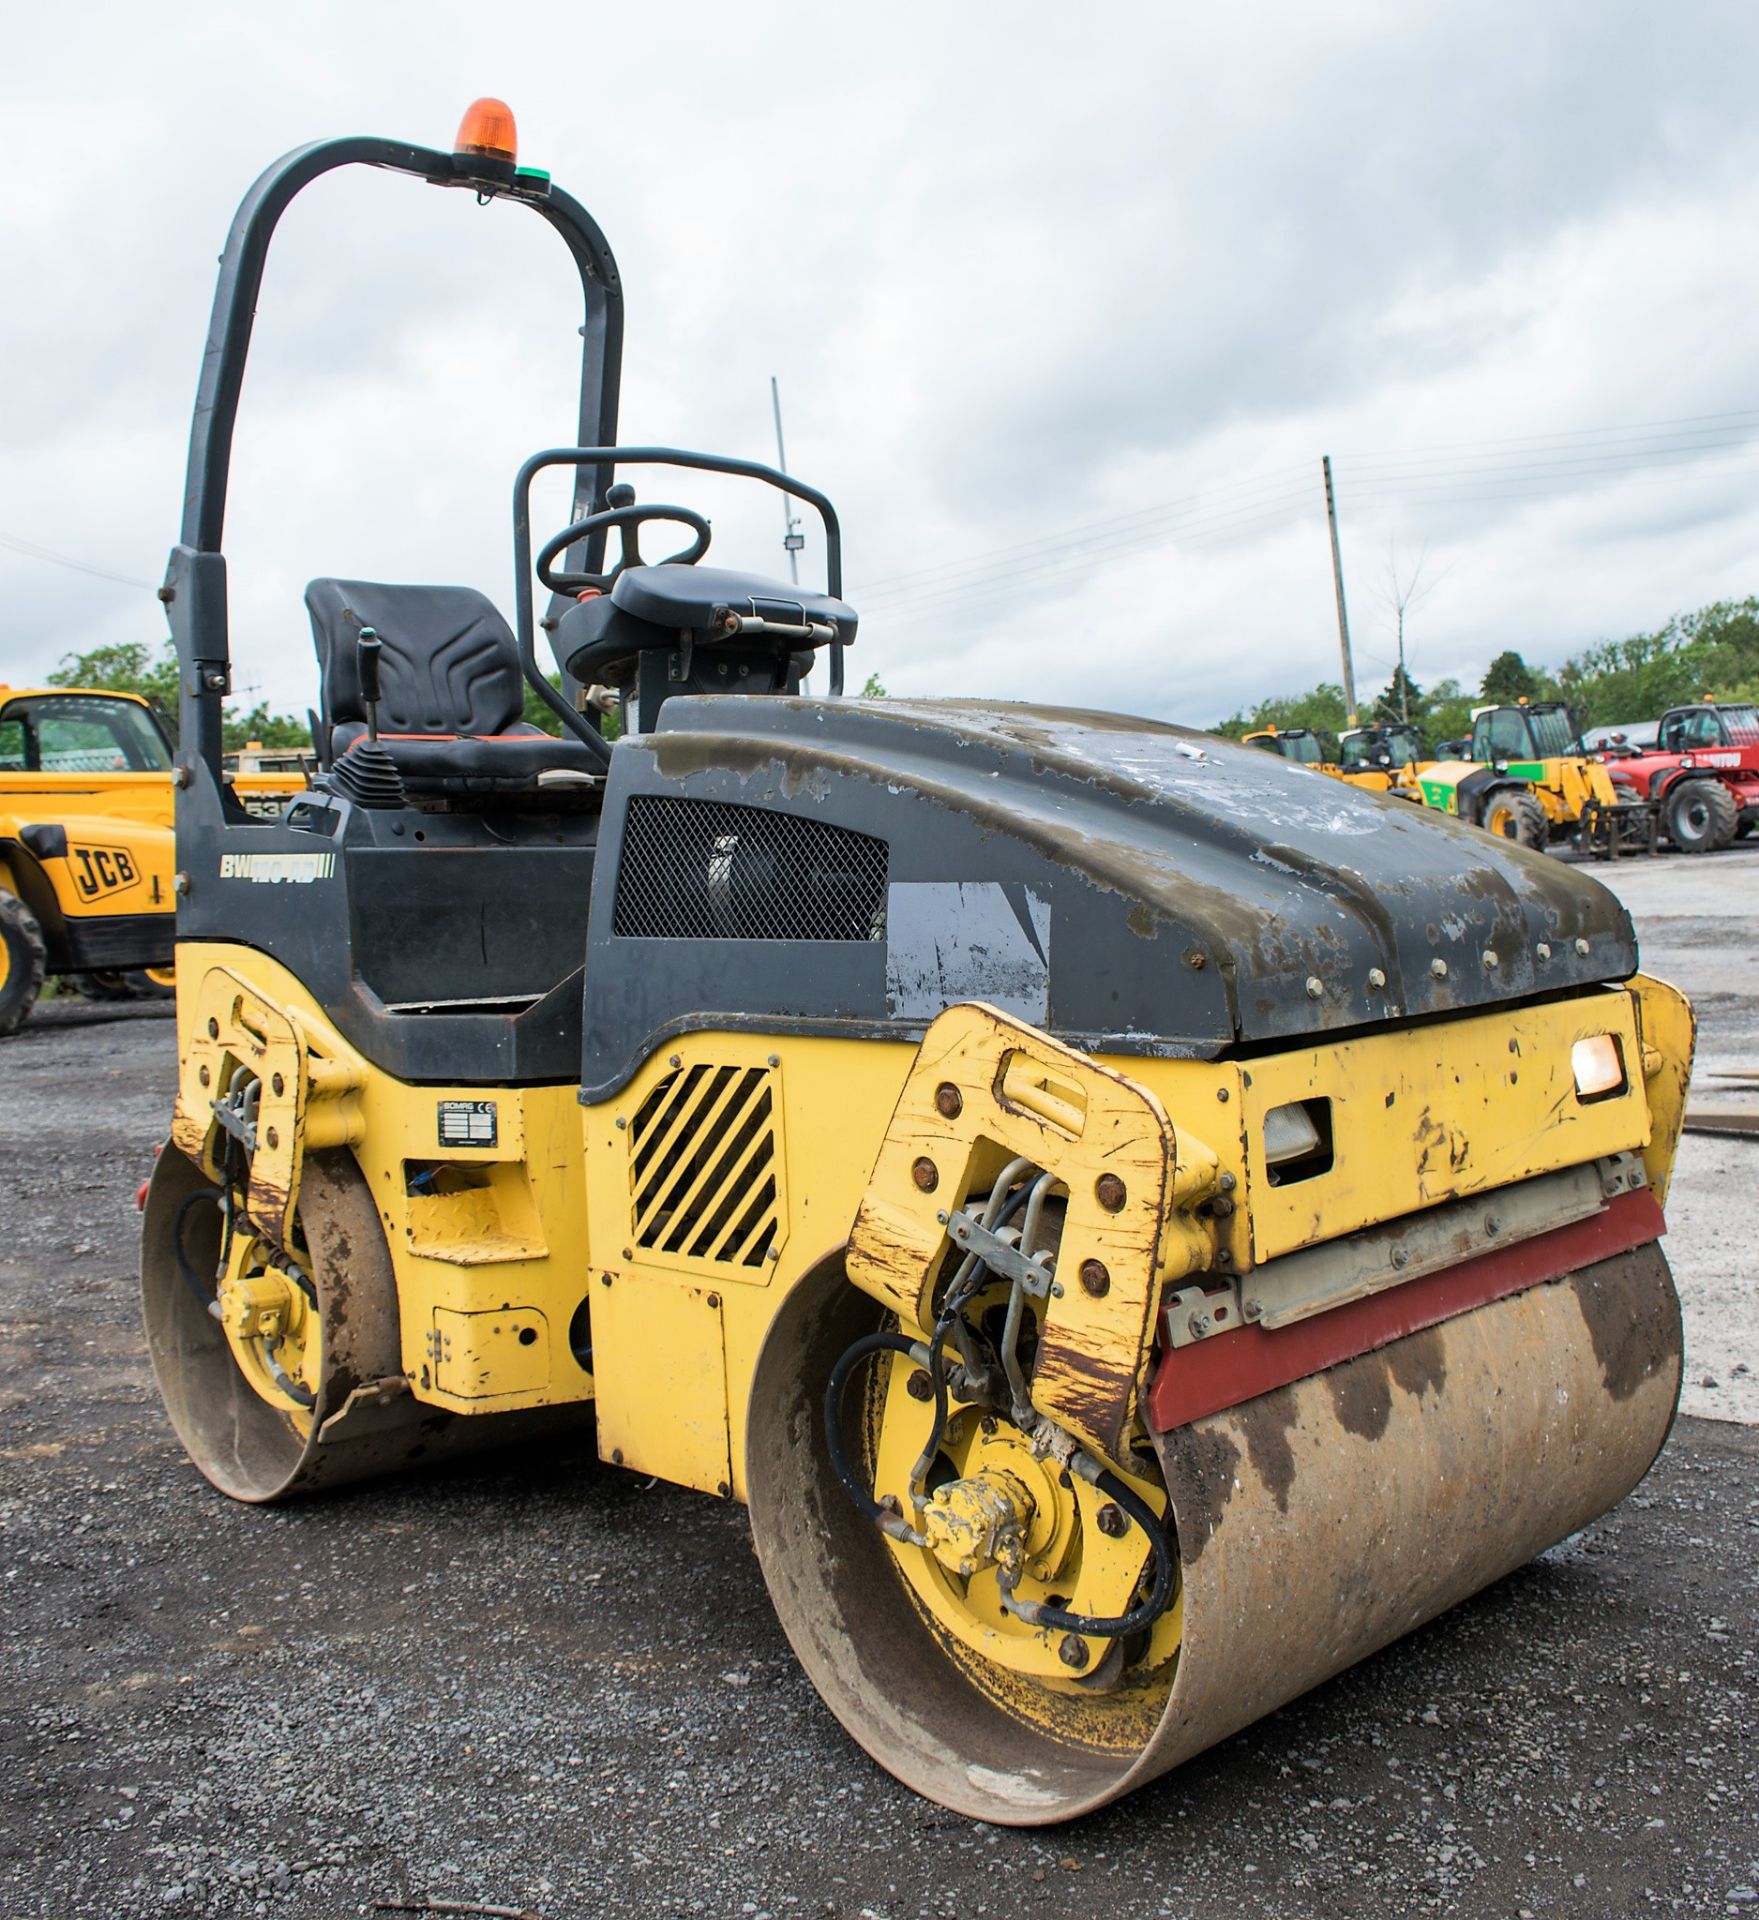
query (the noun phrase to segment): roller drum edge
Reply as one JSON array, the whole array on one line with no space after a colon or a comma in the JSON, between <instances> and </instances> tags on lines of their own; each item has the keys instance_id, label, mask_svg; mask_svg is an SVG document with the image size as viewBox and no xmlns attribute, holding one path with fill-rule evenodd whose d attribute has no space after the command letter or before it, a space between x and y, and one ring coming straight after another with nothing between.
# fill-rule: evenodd
<instances>
[{"instance_id":1,"label":"roller drum edge","mask_svg":"<svg viewBox=\"0 0 1759 1920\"><path fill-rule=\"evenodd\" d=\"M796 1653L842 1725L883 1765L918 1791L961 1813L1005 1825L1045 1825L1095 1809L1182 1763L1500 1578L1608 1511L1640 1481L1663 1446L1677 1403L1682 1365L1679 1305L1661 1248L1653 1243L1488 1305L1163 1437L1157 1443L1178 1531L1183 1585L1183 1638L1170 1694L1151 1736L1133 1752L1094 1750L1073 1708L1068 1733L1006 1713L941 1654L878 1538L825 1472L811 1386L873 1311L803 1287L778 1320L753 1382L750 1467L753 1532L774 1603Z\"/></svg>"},{"instance_id":2,"label":"roller drum edge","mask_svg":"<svg viewBox=\"0 0 1759 1920\"><path fill-rule=\"evenodd\" d=\"M235 1363L225 1336L181 1271L173 1237L184 1200L208 1185L200 1169L168 1143L156 1162L142 1225L142 1312L155 1378L176 1432L196 1466L217 1489L243 1502L270 1502L581 1426L591 1420L590 1404L461 1417L415 1400L406 1390L377 1395L370 1384L401 1375L401 1351L395 1282L381 1224L362 1174L346 1151L313 1152L306 1157L300 1200L324 1331L321 1382L308 1434L256 1395ZM218 1218L214 1208L199 1206L183 1220L184 1253L197 1274L212 1274L218 1251Z\"/></svg>"}]
</instances>

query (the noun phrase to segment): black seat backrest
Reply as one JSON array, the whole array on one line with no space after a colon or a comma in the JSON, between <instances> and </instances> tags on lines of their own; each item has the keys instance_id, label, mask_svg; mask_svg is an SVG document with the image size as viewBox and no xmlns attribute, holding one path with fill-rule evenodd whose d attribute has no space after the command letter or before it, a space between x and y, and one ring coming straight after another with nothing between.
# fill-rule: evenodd
<instances>
[{"instance_id":1,"label":"black seat backrest","mask_svg":"<svg viewBox=\"0 0 1759 1920\"><path fill-rule=\"evenodd\" d=\"M358 673L358 637L363 626L374 629L382 643L379 727L389 735L499 735L523 712L523 678L512 633L491 601L470 587L375 583L324 578L311 581L305 594L321 670L321 719L326 732L366 720Z\"/></svg>"}]
</instances>

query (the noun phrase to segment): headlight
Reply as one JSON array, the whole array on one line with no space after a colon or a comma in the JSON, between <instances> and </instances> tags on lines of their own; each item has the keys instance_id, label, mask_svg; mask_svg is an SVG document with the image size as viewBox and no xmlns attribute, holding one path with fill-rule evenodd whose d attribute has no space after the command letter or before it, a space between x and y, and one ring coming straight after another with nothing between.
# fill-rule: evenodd
<instances>
[{"instance_id":1,"label":"headlight","mask_svg":"<svg viewBox=\"0 0 1759 1920\"><path fill-rule=\"evenodd\" d=\"M1610 1034L1600 1034L1578 1040L1572 1045L1571 1064L1578 1100L1586 1101L1604 1098L1623 1091L1626 1084L1625 1068L1617 1037Z\"/></svg>"}]
</instances>

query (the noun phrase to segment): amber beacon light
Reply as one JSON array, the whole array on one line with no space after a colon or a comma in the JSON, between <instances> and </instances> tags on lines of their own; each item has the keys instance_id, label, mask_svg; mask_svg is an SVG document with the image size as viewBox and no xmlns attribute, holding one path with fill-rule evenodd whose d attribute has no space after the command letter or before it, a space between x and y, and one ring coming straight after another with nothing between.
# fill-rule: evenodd
<instances>
[{"instance_id":1,"label":"amber beacon light","mask_svg":"<svg viewBox=\"0 0 1759 1920\"><path fill-rule=\"evenodd\" d=\"M454 144L454 157L464 164L464 170L475 176L510 178L516 165L517 135L514 114L505 102L491 96L475 100L463 115Z\"/></svg>"}]
</instances>

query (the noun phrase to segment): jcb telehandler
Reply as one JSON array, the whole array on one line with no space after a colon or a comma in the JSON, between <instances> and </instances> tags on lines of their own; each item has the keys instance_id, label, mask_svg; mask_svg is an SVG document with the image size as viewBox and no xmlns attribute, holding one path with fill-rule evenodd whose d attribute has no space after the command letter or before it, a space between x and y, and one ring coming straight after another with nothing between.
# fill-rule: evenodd
<instances>
[{"instance_id":1,"label":"jcb telehandler","mask_svg":"<svg viewBox=\"0 0 1759 1920\"><path fill-rule=\"evenodd\" d=\"M137 695L82 688L13 689L0 684L0 1036L11 1034L30 1016L48 975L90 999L158 998L172 993L174 945L172 748L154 710ZM228 783L248 805L276 814L305 777L295 769L225 774Z\"/></svg>"},{"instance_id":2,"label":"jcb telehandler","mask_svg":"<svg viewBox=\"0 0 1759 1920\"><path fill-rule=\"evenodd\" d=\"M1605 857L1656 850L1657 822L1655 807L1615 784L1604 765L1584 748L1575 718L1563 702L1522 702L1475 709L1469 761L1436 761L1419 769L1416 783L1424 804L1478 824L1491 834L1533 848L1569 841L1582 852Z\"/></svg>"},{"instance_id":3,"label":"jcb telehandler","mask_svg":"<svg viewBox=\"0 0 1759 1920\"><path fill-rule=\"evenodd\" d=\"M1352 729L1341 736L1337 777L1371 792L1391 792L1407 798L1421 798L1417 790L1418 771L1430 760L1419 729L1406 723L1372 724Z\"/></svg>"},{"instance_id":4,"label":"jcb telehandler","mask_svg":"<svg viewBox=\"0 0 1759 1920\"><path fill-rule=\"evenodd\" d=\"M1243 744L1274 755L1289 762L1324 772L1337 770L1337 747L1331 736L1306 727L1278 728L1273 725L1243 736Z\"/></svg>"},{"instance_id":5,"label":"jcb telehandler","mask_svg":"<svg viewBox=\"0 0 1759 1920\"><path fill-rule=\"evenodd\" d=\"M0 1035L12 1034L30 1016L47 975L61 975L97 998L169 987L174 935L171 748L149 705L134 695L65 688L0 688Z\"/></svg>"},{"instance_id":6,"label":"jcb telehandler","mask_svg":"<svg viewBox=\"0 0 1759 1920\"><path fill-rule=\"evenodd\" d=\"M604 237L580 205L518 162L506 109L480 103L449 152L367 137L305 147L269 168L244 201L225 251L192 434L186 519L166 580L184 687L177 807L179 1096L145 1209L142 1283L150 1350L172 1421L202 1472L237 1499L266 1502L592 1414L603 1460L749 1506L757 1553L787 1635L833 1713L901 1780L970 1816L1030 1826L1099 1807L1432 1617L1603 1513L1644 1475L1670 1427L1681 1373L1679 1309L1659 1241L1693 1038L1686 1002L1639 970L1629 917L1586 876L1238 747L1152 720L1024 705L838 698L857 616L842 597L837 518L822 493L755 463L615 444L623 289ZM251 816L221 780L219 713L232 671L221 538L231 438L270 234L302 186L359 164L548 222L575 260L586 304L578 444L534 454L514 484L514 626L470 588L319 579L306 592L320 667L320 777L274 821ZM805 501L824 527L827 592L706 565L709 525L688 505L637 504L625 477L658 464L744 476ZM576 682L616 688L631 724L614 746L539 671L539 629ZM573 473L573 513L533 550L529 487L548 468ZM685 551L645 565L638 531L654 521L688 528ZM519 723L524 685L558 709L560 741ZM800 690L813 662L828 661L829 697Z\"/></svg>"}]
</instances>

